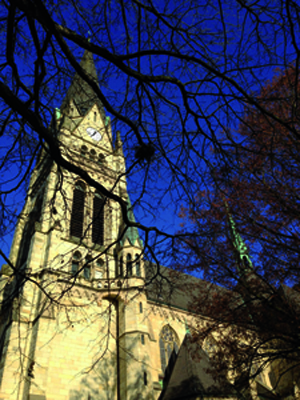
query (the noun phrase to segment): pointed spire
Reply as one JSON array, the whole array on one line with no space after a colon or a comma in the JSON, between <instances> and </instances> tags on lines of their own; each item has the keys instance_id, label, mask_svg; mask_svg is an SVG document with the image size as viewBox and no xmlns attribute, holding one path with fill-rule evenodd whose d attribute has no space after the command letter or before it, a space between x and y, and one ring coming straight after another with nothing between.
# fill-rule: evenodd
<instances>
[{"instance_id":1,"label":"pointed spire","mask_svg":"<svg viewBox=\"0 0 300 400\"><path fill-rule=\"evenodd\" d=\"M253 265L250 257L248 251L248 249L244 241L238 231L229 209L229 206L224 198L224 202L228 219L228 223L233 244L236 250L238 260L237 261L238 265L239 273L243 274L243 273L253 269Z\"/></svg>"},{"instance_id":2,"label":"pointed spire","mask_svg":"<svg viewBox=\"0 0 300 400\"><path fill-rule=\"evenodd\" d=\"M138 230L136 227L130 226L126 231L123 237L121 242L121 246L123 246L127 238L128 240L132 246L134 246L136 242L137 239L142 246L142 242L139 236ZM134 222L136 222L134 214L132 209L131 202L129 197L128 195L127 206L127 213L129 221L136 223Z\"/></svg>"},{"instance_id":3,"label":"pointed spire","mask_svg":"<svg viewBox=\"0 0 300 400\"><path fill-rule=\"evenodd\" d=\"M103 121L105 118L105 114L102 102L100 100L88 83L86 82L76 73L70 87L69 88L66 96L62 103L61 109L62 113L68 106L71 99L79 110L81 116L84 116L89 109L96 103L100 110ZM92 53L86 50L85 51L81 60L80 65L91 79L98 84L98 80L97 73Z\"/></svg>"}]
</instances>

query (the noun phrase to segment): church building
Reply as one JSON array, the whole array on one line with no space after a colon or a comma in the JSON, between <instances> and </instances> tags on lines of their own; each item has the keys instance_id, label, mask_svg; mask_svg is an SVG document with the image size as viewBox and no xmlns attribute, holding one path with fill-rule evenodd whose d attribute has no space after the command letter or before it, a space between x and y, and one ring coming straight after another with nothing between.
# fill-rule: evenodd
<instances>
[{"instance_id":1,"label":"church building","mask_svg":"<svg viewBox=\"0 0 300 400\"><path fill-rule=\"evenodd\" d=\"M105 197L73 173L61 169L53 163L45 148L40 153L30 180L24 207L17 222L10 255L10 263L2 267L0 283L1 294L0 331L0 400L121 400L222 399L239 399L229 383L222 385L206 372L209 368L209 355L202 349L201 364L192 359L187 349L189 327L193 325L193 316L188 312L189 296L181 290L186 281L195 282L200 280L183 274L173 280L172 289L166 286L163 279L158 277L152 280L156 273L156 267L143 259L143 244L135 227L125 229L119 204ZM135 221L127 189L125 163L120 132L113 138L110 118L105 115L103 105L87 83L76 74L53 122L63 156L86 171L94 179L127 202L129 220ZM97 74L92 55L86 51L80 64L92 80L97 83ZM167 268L160 267L163 275L171 276ZM209 284L203 283L206 289Z\"/></svg>"}]
</instances>

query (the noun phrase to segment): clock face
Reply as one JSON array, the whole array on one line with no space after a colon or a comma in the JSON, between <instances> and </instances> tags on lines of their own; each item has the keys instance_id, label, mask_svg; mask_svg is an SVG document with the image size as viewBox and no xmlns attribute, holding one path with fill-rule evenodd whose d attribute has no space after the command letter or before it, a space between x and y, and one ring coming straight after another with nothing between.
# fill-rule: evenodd
<instances>
[{"instance_id":1,"label":"clock face","mask_svg":"<svg viewBox=\"0 0 300 400\"><path fill-rule=\"evenodd\" d=\"M102 136L100 132L99 132L95 129L91 127L88 127L86 131L87 131L88 135L94 140L96 141L100 141L102 138Z\"/></svg>"}]
</instances>

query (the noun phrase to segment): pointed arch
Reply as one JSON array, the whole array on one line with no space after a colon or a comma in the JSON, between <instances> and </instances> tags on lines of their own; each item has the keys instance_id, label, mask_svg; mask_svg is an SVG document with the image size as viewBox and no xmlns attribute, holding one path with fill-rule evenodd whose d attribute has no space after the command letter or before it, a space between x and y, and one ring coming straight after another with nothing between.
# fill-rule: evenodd
<instances>
[{"instance_id":1,"label":"pointed arch","mask_svg":"<svg viewBox=\"0 0 300 400\"><path fill-rule=\"evenodd\" d=\"M86 187L82 181L77 181L75 187L73 194L73 200L71 216L70 235L79 238L81 238L83 234L84 210L85 196Z\"/></svg>"},{"instance_id":2,"label":"pointed arch","mask_svg":"<svg viewBox=\"0 0 300 400\"><path fill-rule=\"evenodd\" d=\"M170 325L165 325L162 329L160 334L159 343L161 362L161 367L164 374L167 367L174 364L178 351L179 345L179 341L176 332L172 329Z\"/></svg>"}]
</instances>

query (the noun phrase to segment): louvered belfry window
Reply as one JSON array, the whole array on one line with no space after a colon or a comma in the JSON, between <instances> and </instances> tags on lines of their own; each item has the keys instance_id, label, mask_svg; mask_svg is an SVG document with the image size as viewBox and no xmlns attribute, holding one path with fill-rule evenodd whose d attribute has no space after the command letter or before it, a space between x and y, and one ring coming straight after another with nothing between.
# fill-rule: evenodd
<instances>
[{"instance_id":1,"label":"louvered belfry window","mask_svg":"<svg viewBox=\"0 0 300 400\"><path fill-rule=\"evenodd\" d=\"M104 239L104 206L105 202L101 195L97 193L96 193L94 197L93 204L93 212L92 233L92 239L93 243L101 245L103 245Z\"/></svg>"},{"instance_id":2,"label":"louvered belfry window","mask_svg":"<svg viewBox=\"0 0 300 400\"><path fill-rule=\"evenodd\" d=\"M74 190L73 197L72 211L71 218L70 235L76 237L81 238L83 234L84 209L85 195L85 187L84 183L80 181L81 182L77 182Z\"/></svg>"}]
</instances>

